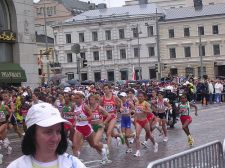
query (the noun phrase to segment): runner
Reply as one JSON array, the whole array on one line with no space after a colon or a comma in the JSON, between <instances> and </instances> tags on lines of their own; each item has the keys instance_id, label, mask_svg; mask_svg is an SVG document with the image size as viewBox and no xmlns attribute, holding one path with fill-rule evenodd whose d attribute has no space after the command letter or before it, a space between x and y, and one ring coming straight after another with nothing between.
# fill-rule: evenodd
<instances>
[{"instance_id":1,"label":"runner","mask_svg":"<svg viewBox=\"0 0 225 168\"><path fill-rule=\"evenodd\" d=\"M105 148L108 156L106 157L109 157L109 149L107 144L103 144L100 141L104 132L105 125L107 124L110 119L110 115L108 115L108 114L103 107L100 106L98 102L98 97L96 95L92 94L90 96L89 94L88 101L89 107L93 115L91 122L92 127L95 133L94 140L94 142L100 146ZM105 121L103 121L103 116L107 117Z\"/></svg>"},{"instance_id":2,"label":"runner","mask_svg":"<svg viewBox=\"0 0 225 168\"><path fill-rule=\"evenodd\" d=\"M120 137L122 140L120 141L123 141L123 137L118 133L116 133L113 131L116 126L117 118L117 108L122 108L122 104L120 99L117 96L113 95L111 87L109 84L104 84L103 87L104 96L101 98L100 103L105 109L109 114L111 118L110 119L110 120L106 126L106 130L107 142L108 146L111 147L112 136L116 138ZM106 119L105 117L104 120Z\"/></svg>"},{"instance_id":3,"label":"runner","mask_svg":"<svg viewBox=\"0 0 225 168\"><path fill-rule=\"evenodd\" d=\"M182 123L182 127L188 138L188 143L190 146L191 147L193 146L194 140L191 135L189 129L189 127L188 127L192 121L192 117L190 115L190 107L194 107L195 109L195 115L198 116L197 110L197 106L193 104L188 101L187 102L187 98L186 95L182 95L180 98L180 102L178 106L178 112L181 116L180 115L180 119Z\"/></svg>"},{"instance_id":4,"label":"runner","mask_svg":"<svg viewBox=\"0 0 225 168\"><path fill-rule=\"evenodd\" d=\"M140 91L139 93L138 91L138 102L135 107L135 119L136 137L136 146L137 150L134 156L139 157L141 156L140 149L140 136L142 129L144 129L146 133L148 138L150 139L154 146L154 152L157 152L158 150L158 145L155 141L153 137L151 132L149 123L147 118L147 114L150 113L150 105L149 103L145 101L145 93Z\"/></svg>"},{"instance_id":5,"label":"runner","mask_svg":"<svg viewBox=\"0 0 225 168\"><path fill-rule=\"evenodd\" d=\"M158 92L158 96L157 100L154 105L156 109L156 113L157 117L159 117L161 125L162 123L163 134L164 132L164 137L163 141L166 142L168 141L167 128L166 110L167 108L168 110L172 109L172 106L163 98L163 94L162 92Z\"/></svg>"},{"instance_id":6,"label":"runner","mask_svg":"<svg viewBox=\"0 0 225 168\"><path fill-rule=\"evenodd\" d=\"M134 111L135 111L135 107L133 103L133 101L129 101L127 98L127 94L125 92L121 92L119 95L120 99L122 100L123 106L123 111L121 111L121 129L122 133L125 138L125 142L127 146L128 150L127 148L126 153L132 153L132 148L130 146L130 142L129 144L128 138L133 138L135 137L135 133L133 134L131 130L131 112Z\"/></svg>"},{"instance_id":7,"label":"runner","mask_svg":"<svg viewBox=\"0 0 225 168\"><path fill-rule=\"evenodd\" d=\"M107 151L106 147L99 143L94 142L95 134L90 124L89 123L92 119L93 115L91 111L87 105L83 102L84 95L82 91L78 91L74 93L74 98L76 101L76 105L74 110L75 114L76 121L75 126L76 131L75 132L73 138L73 151L74 155L79 157L80 153L80 150L82 143L83 140L86 139L91 147L95 149L96 149L97 152L102 155L102 164L109 163L109 161L107 157Z\"/></svg>"}]
</instances>

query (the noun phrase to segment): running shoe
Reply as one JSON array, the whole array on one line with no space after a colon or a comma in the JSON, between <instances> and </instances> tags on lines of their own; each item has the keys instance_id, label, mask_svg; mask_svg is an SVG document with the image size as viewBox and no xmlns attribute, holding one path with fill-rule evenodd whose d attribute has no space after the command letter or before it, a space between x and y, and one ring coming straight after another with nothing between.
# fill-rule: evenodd
<instances>
[{"instance_id":1,"label":"running shoe","mask_svg":"<svg viewBox=\"0 0 225 168\"><path fill-rule=\"evenodd\" d=\"M132 148L128 148L126 151L126 153L132 153L132 151L133 153Z\"/></svg>"},{"instance_id":2,"label":"running shoe","mask_svg":"<svg viewBox=\"0 0 225 168\"><path fill-rule=\"evenodd\" d=\"M7 150L7 154L10 155L12 152L12 147L8 146Z\"/></svg>"},{"instance_id":3,"label":"running shoe","mask_svg":"<svg viewBox=\"0 0 225 168\"><path fill-rule=\"evenodd\" d=\"M155 143L154 147L154 151L155 153L158 152L158 143Z\"/></svg>"},{"instance_id":4,"label":"running shoe","mask_svg":"<svg viewBox=\"0 0 225 168\"><path fill-rule=\"evenodd\" d=\"M188 143L190 147L192 147L194 142L194 140L190 134L188 137Z\"/></svg>"},{"instance_id":5,"label":"running shoe","mask_svg":"<svg viewBox=\"0 0 225 168\"><path fill-rule=\"evenodd\" d=\"M103 146L102 151L102 161L109 159L107 157L107 153L105 148Z\"/></svg>"},{"instance_id":6,"label":"running shoe","mask_svg":"<svg viewBox=\"0 0 225 168\"><path fill-rule=\"evenodd\" d=\"M168 137L164 137L163 141L166 142L168 141Z\"/></svg>"},{"instance_id":7,"label":"running shoe","mask_svg":"<svg viewBox=\"0 0 225 168\"><path fill-rule=\"evenodd\" d=\"M4 155L0 154L0 166L3 162L3 156Z\"/></svg>"},{"instance_id":8,"label":"running shoe","mask_svg":"<svg viewBox=\"0 0 225 168\"><path fill-rule=\"evenodd\" d=\"M120 137L118 137L116 138L117 142L117 146L119 146L123 143L122 142Z\"/></svg>"},{"instance_id":9,"label":"running shoe","mask_svg":"<svg viewBox=\"0 0 225 168\"><path fill-rule=\"evenodd\" d=\"M140 157L141 156L140 151L141 150L137 150L135 154L133 155L136 157Z\"/></svg>"},{"instance_id":10,"label":"running shoe","mask_svg":"<svg viewBox=\"0 0 225 168\"><path fill-rule=\"evenodd\" d=\"M147 143L147 141L144 141L140 143L146 148L150 148L149 147Z\"/></svg>"},{"instance_id":11,"label":"running shoe","mask_svg":"<svg viewBox=\"0 0 225 168\"><path fill-rule=\"evenodd\" d=\"M131 138L129 141L130 144L133 144L134 142L134 138Z\"/></svg>"},{"instance_id":12,"label":"running shoe","mask_svg":"<svg viewBox=\"0 0 225 168\"><path fill-rule=\"evenodd\" d=\"M103 160L99 163L103 165L107 164L112 163L112 161L108 159L104 160Z\"/></svg>"},{"instance_id":13,"label":"running shoe","mask_svg":"<svg viewBox=\"0 0 225 168\"><path fill-rule=\"evenodd\" d=\"M107 158L109 158L109 154L110 154L108 145L107 144L103 144L103 148L105 148L107 156Z\"/></svg>"}]
</instances>

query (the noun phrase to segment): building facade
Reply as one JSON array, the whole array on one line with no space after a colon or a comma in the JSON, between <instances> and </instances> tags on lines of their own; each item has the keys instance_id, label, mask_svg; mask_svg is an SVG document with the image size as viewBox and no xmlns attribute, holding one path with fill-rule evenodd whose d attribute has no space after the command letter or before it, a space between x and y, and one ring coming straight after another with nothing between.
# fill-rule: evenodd
<instances>
[{"instance_id":1,"label":"building facade","mask_svg":"<svg viewBox=\"0 0 225 168\"><path fill-rule=\"evenodd\" d=\"M8 85L12 84L17 85L28 85L32 87L37 86L38 82L38 70L36 60L34 53L35 41L34 23L33 2L30 0L25 0L21 2L14 0L1 0L0 3L0 64L1 62L0 69L0 85Z\"/></svg>"},{"instance_id":2,"label":"building facade","mask_svg":"<svg viewBox=\"0 0 225 168\"><path fill-rule=\"evenodd\" d=\"M201 10L195 10L195 8L191 7L176 9L169 9L165 11L167 14L165 18L164 22L160 22L160 52L162 63L162 70L164 75L171 73L172 75L187 76L192 73L196 77L200 77L201 57L202 54L203 75L208 75L210 79L219 76L225 76L225 50L224 46L225 42L225 4L218 4L216 5L209 5L203 6ZM201 47L198 45L201 44Z\"/></svg>"},{"instance_id":3,"label":"building facade","mask_svg":"<svg viewBox=\"0 0 225 168\"><path fill-rule=\"evenodd\" d=\"M95 10L89 11L74 17L66 21L63 25L54 26L54 34L56 34L55 45L55 49L58 54L58 59L62 66L62 73L67 74L68 79L79 78L77 72L78 58L82 58L81 61L80 80L89 80L98 81L102 79L106 79L110 81L125 80L132 79L133 66L139 79L152 79L156 78L155 65L157 61L156 38L156 8L158 9L157 18L165 15L159 6L147 3L145 8L143 8L139 5L129 6L117 8L112 8L101 10ZM76 54L71 51L71 47L75 44L79 44L81 50L79 54ZM82 64L82 59L87 60L87 65L85 68ZM139 76L139 70L141 71Z\"/></svg>"}]
</instances>

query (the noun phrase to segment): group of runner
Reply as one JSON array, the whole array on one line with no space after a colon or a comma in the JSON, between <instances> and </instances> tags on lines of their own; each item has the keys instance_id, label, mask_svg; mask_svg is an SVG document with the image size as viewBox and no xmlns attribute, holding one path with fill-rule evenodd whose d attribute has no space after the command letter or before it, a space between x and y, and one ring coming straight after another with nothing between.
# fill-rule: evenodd
<instances>
[{"instance_id":1,"label":"group of runner","mask_svg":"<svg viewBox=\"0 0 225 168\"><path fill-rule=\"evenodd\" d=\"M44 101L49 103L56 107L60 111L63 118L69 121L72 124L64 124L64 128L67 134L74 155L79 157L82 150L82 146L85 140L87 140L88 144L98 152L102 159L102 164L110 163L110 153L112 146L112 139L115 138L118 143L127 145L126 153L132 153L131 142L133 139L136 145L136 150L133 156L138 157L142 156L140 149L141 144L147 147L147 141L150 140L153 145L153 151L158 153L158 144L155 140L153 133L154 129L157 129L163 137L163 141L167 143L168 139L166 113L168 110L172 110L172 106L170 105L168 100L164 99L163 92L152 90L151 100L147 100L146 93L141 90L135 92L135 90L131 88L122 90L116 94L110 84L103 84L101 92L96 91L95 87L93 87L86 93L80 90L67 87L63 90L59 92L54 90L43 96L43 90L37 89L30 93L28 90L22 91L16 97L12 92L4 91L0 93L1 100L0 113L0 145L2 144L7 150L7 154L11 154L12 150L10 143L7 137L7 131L11 124L21 138L26 130L26 126L24 122L28 109L33 105ZM191 147L194 142L188 127L192 120L190 113L190 107L195 107L195 113L197 116L197 106L187 101L187 97L181 94L180 101L177 105L177 113L180 114L180 119L182 123L182 127L188 138L188 143ZM143 129L145 132L145 139L143 140L139 137ZM23 132L19 129L17 121L23 124ZM118 125L118 120L121 123Z\"/></svg>"}]
</instances>

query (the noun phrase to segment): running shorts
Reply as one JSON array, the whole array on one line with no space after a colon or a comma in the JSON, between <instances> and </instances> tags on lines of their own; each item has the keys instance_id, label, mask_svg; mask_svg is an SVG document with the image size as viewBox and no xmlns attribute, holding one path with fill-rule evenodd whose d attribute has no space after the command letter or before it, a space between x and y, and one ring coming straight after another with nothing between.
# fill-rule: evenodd
<instances>
[{"instance_id":1,"label":"running shorts","mask_svg":"<svg viewBox=\"0 0 225 168\"><path fill-rule=\"evenodd\" d=\"M65 132L66 131L69 131L75 123L75 119L66 119L72 124L66 124L65 122L64 127Z\"/></svg>"},{"instance_id":2,"label":"running shorts","mask_svg":"<svg viewBox=\"0 0 225 168\"><path fill-rule=\"evenodd\" d=\"M163 113L157 113L157 116L161 119L166 119L166 113L165 112Z\"/></svg>"},{"instance_id":3,"label":"running shorts","mask_svg":"<svg viewBox=\"0 0 225 168\"><path fill-rule=\"evenodd\" d=\"M16 117L13 115L15 114L13 114L10 121L9 121L13 126L18 125L17 122ZM6 115L6 122L9 118L9 115Z\"/></svg>"},{"instance_id":4,"label":"running shorts","mask_svg":"<svg viewBox=\"0 0 225 168\"><path fill-rule=\"evenodd\" d=\"M131 117L129 116L121 116L121 128L131 128Z\"/></svg>"},{"instance_id":5,"label":"running shorts","mask_svg":"<svg viewBox=\"0 0 225 168\"><path fill-rule=\"evenodd\" d=\"M148 122L147 118L143 120L135 120L135 122L139 124L143 129L145 126L149 121Z\"/></svg>"},{"instance_id":6,"label":"running shorts","mask_svg":"<svg viewBox=\"0 0 225 168\"><path fill-rule=\"evenodd\" d=\"M187 120L189 125L192 121L192 117L190 116L180 116L180 119L183 126L185 122L186 122Z\"/></svg>"},{"instance_id":7,"label":"running shorts","mask_svg":"<svg viewBox=\"0 0 225 168\"><path fill-rule=\"evenodd\" d=\"M153 113L149 113L147 116L147 120L149 121L153 119L155 118L153 117L155 117Z\"/></svg>"},{"instance_id":8,"label":"running shorts","mask_svg":"<svg viewBox=\"0 0 225 168\"><path fill-rule=\"evenodd\" d=\"M89 125L79 126L75 126L76 130L77 131L81 134L82 134L83 137L86 138L90 136L93 132L93 131L92 127L88 124Z\"/></svg>"},{"instance_id":9,"label":"running shorts","mask_svg":"<svg viewBox=\"0 0 225 168\"><path fill-rule=\"evenodd\" d=\"M100 129L104 127L101 125L96 124L92 124L92 128L95 133L98 132L99 128Z\"/></svg>"}]
</instances>

